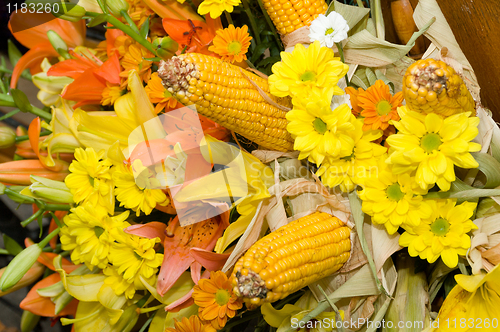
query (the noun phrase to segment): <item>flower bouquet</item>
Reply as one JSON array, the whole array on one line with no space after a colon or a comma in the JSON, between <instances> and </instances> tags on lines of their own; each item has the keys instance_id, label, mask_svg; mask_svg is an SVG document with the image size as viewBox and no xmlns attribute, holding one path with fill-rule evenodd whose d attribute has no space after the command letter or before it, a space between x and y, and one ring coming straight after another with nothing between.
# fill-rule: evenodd
<instances>
[{"instance_id":1,"label":"flower bouquet","mask_svg":"<svg viewBox=\"0 0 500 332\"><path fill-rule=\"evenodd\" d=\"M5 234L2 253L14 258L1 272L0 295L31 286L22 303L21 331L31 331L44 316L80 331L280 331L425 331L498 329L500 213L500 130L480 101L477 81L435 0L423 0L409 13L406 5L405 27L399 30L404 46L385 41L380 1L339 2L280 0L93 0L67 1L29 0L10 16L9 27L16 40L29 49L24 55L10 42L8 55L14 70L1 66L0 105L13 108L2 120L22 111L37 115L28 128L2 128L2 147L15 146L15 160L0 164L0 193L17 203L32 205L33 215L20 223L22 227L38 221L40 236L21 245ZM44 108L34 106L17 86L20 79L29 79L40 89L37 96ZM85 37L87 27L103 27L103 41L91 45ZM40 5L47 10L43 15L29 10ZM426 51L422 47L422 34L431 41Z\"/></svg>"}]
</instances>

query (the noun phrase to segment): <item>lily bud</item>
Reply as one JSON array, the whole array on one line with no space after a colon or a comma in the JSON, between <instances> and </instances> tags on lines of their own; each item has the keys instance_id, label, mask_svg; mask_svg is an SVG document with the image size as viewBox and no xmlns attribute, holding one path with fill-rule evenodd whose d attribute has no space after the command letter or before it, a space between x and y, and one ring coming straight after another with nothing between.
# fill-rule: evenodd
<instances>
[{"instance_id":1,"label":"lily bud","mask_svg":"<svg viewBox=\"0 0 500 332\"><path fill-rule=\"evenodd\" d=\"M40 316L34 314L29 311L25 310L24 310L22 315L21 318L20 329L21 327L21 332L29 332L33 330L38 323L40 319Z\"/></svg>"},{"instance_id":2,"label":"lily bud","mask_svg":"<svg viewBox=\"0 0 500 332\"><path fill-rule=\"evenodd\" d=\"M14 258L4 270L0 278L0 290L3 292L7 292L17 285L16 289L21 288L35 281L41 274L33 279L34 271L28 272L33 267L42 251L42 249L36 244L28 247L18 254ZM18 284L22 279L22 283ZM43 268L41 272L43 273ZM29 281L29 283L25 282Z\"/></svg>"},{"instance_id":3,"label":"lily bud","mask_svg":"<svg viewBox=\"0 0 500 332\"><path fill-rule=\"evenodd\" d=\"M158 56L160 56L163 60L167 60L174 56L177 51L179 46L177 42L171 38L169 37L165 37L161 38L157 38L154 42L153 40L153 45L156 47Z\"/></svg>"},{"instance_id":4,"label":"lily bud","mask_svg":"<svg viewBox=\"0 0 500 332\"><path fill-rule=\"evenodd\" d=\"M68 51L68 47L65 42L55 31L51 30L47 31L47 36L50 42L54 48L59 54L60 55L66 59L70 58Z\"/></svg>"},{"instance_id":5,"label":"lily bud","mask_svg":"<svg viewBox=\"0 0 500 332\"><path fill-rule=\"evenodd\" d=\"M59 203L67 203L69 204L74 203L73 196L68 188L64 182L47 179L39 176L32 175L30 178L33 184L28 189L24 189L21 194L46 201L50 202Z\"/></svg>"},{"instance_id":6,"label":"lily bud","mask_svg":"<svg viewBox=\"0 0 500 332\"><path fill-rule=\"evenodd\" d=\"M121 11L127 11L129 7L129 4L124 0L107 0L106 4L108 9L113 15L117 17L121 17L122 16Z\"/></svg>"},{"instance_id":7,"label":"lily bud","mask_svg":"<svg viewBox=\"0 0 500 332\"><path fill-rule=\"evenodd\" d=\"M4 126L0 126L0 149L3 149L8 148L14 145L15 143L16 134L14 130L12 128Z\"/></svg>"},{"instance_id":8,"label":"lily bud","mask_svg":"<svg viewBox=\"0 0 500 332\"><path fill-rule=\"evenodd\" d=\"M62 1L59 4L59 6L55 6L58 10L57 12L53 12L54 15L59 18L65 20L73 22L78 22L85 15L86 11L84 7L74 4Z\"/></svg>"}]
</instances>

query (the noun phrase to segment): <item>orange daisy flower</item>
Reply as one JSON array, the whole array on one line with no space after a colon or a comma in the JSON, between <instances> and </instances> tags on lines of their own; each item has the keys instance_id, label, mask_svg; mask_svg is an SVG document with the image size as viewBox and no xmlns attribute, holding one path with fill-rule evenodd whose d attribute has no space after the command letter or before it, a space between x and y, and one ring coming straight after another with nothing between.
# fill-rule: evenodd
<instances>
[{"instance_id":1,"label":"orange daisy flower","mask_svg":"<svg viewBox=\"0 0 500 332\"><path fill-rule=\"evenodd\" d=\"M233 62L240 62L247 59L246 54L252 38L248 33L248 28L245 24L242 28L236 28L231 24L228 28L216 31L216 35L213 40L213 46L209 46L209 51L213 52L220 56L223 60Z\"/></svg>"},{"instance_id":2,"label":"orange daisy flower","mask_svg":"<svg viewBox=\"0 0 500 332\"><path fill-rule=\"evenodd\" d=\"M127 80L130 70L136 70L144 82L148 82L151 76L151 71L152 61L145 59L148 58L152 58L153 54L136 43L132 43L134 44L130 44L126 52L121 60L121 64L124 69L119 76ZM122 88L124 85L122 82Z\"/></svg>"},{"instance_id":3,"label":"orange daisy flower","mask_svg":"<svg viewBox=\"0 0 500 332\"><path fill-rule=\"evenodd\" d=\"M190 316L189 319L184 316L180 322L174 319L174 324L175 328L166 328L165 332L217 332L210 324L205 324L200 320L198 316Z\"/></svg>"},{"instance_id":4,"label":"orange daisy flower","mask_svg":"<svg viewBox=\"0 0 500 332\"><path fill-rule=\"evenodd\" d=\"M359 93L357 99L358 105L362 110L360 114L364 119L363 131L380 129L384 130L389 127L389 121L392 120L398 121L400 119L397 111L397 107L402 106L403 97L402 92L398 92L393 97L390 93L389 86L385 84L382 80L377 80L374 85L370 87L365 91Z\"/></svg>"},{"instance_id":5,"label":"orange daisy flower","mask_svg":"<svg viewBox=\"0 0 500 332\"><path fill-rule=\"evenodd\" d=\"M352 107L351 111L354 116L358 117L362 110L359 106L358 103L358 95L365 91L361 88L357 88L359 89L357 90L352 87L347 87L346 86L345 91L350 97L350 102Z\"/></svg>"},{"instance_id":6,"label":"orange daisy flower","mask_svg":"<svg viewBox=\"0 0 500 332\"><path fill-rule=\"evenodd\" d=\"M199 315L202 320L210 322L214 328L218 330L225 326L227 319L235 316L236 311L242 307L242 300L237 297L232 291L232 286L226 275L221 271L214 272L211 272L209 279L201 279L197 285L195 285L192 296L194 300L195 304L199 306Z\"/></svg>"},{"instance_id":7,"label":"orange daisy flower","mask_svg":"<svg viewBox=\"0 0 500 332\"><path fill-rule=\"evenodd\" d=\"M158 115L163 109L167 108L166 111L172 110L176 107L178 103L176 99L172 95L162 84L162 79L158 75L156 72L151 75L151 78L145 88L145 90L151 102L157 104L155 107L155 111Z\"/></svg>"}]
</instances>

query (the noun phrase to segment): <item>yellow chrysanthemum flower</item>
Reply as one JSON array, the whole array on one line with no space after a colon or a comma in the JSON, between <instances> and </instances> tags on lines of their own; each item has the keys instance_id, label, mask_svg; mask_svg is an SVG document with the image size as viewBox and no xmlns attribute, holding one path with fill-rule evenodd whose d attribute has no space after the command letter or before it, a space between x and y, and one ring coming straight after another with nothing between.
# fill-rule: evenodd
<instances>
[{"instance_id":1,"label":"yellow chrysanthemum flower","mask_svg":"<svg viewBox=\"0 0 500 332\"><path fill-rule=\"evenodd\" d=\"M397 109L402 120L393 123L399 132L387 138L387 142L392 148L392 152L388 157L387 162L394 165L393 170L398 175L416 170L415 179L422 189L429 189L436 183L442 191L450 190L450 183L455 180L454 165L464 168L477 168L478 164L469 152L475 152L480 151L481 145L470 141L478 134L479 117L470 117L470 112L462 113L443 118L442 116L432 113L426 115L410 111L404 106Z\"/></svg>"},{"instance_id":2,"label":"yellow chrysanthemum flower","mask_svg":"<svg viewBox=\"0 0 500 332\"><path fill-rule=\"evenodd\" d=\"M67 250L71 251L71 259L75 264L84 263L90 270L96 266L102 269L106 267L111 246L119 235L121 230L131 225L125 221L129 215L128 211L117 216L111 217L102 210L96 209L90 204L85 204L72 209L70 213L63 219L64 225L61 229L60 234L60 239L63 250Z\"/></svg>"},{"instance_id":3,"label":"yellow chrysanthemum flower","mask_svg":"<svg viewBox=\"0 0 500 332\"><path fill-rule=\"evenodd\" d=\"M240 62L247 59L246 54L250 45L250 42L252 38L248 33L248 26L244 25L241 29L240 27L235 28L231 23L228 28L217 30L216 35L213 40L213 46L209 46L209 51L213 52L221 56L223 60L231 62Z\"/></svg>"},{"instance_id":4,"label":"yellow chrysanthemum flower","mask_svg":"<svg viewBox=\"0 0 500 332\"><path fill-rule=\"evenodd\" d=\"M129 284L133 284L136 290L144 289L144 286L140 279L141 276L148 283L153 286L156 281L158 269L163 260L163 254L157 253L154 248L156 244L160 242L159 238L150 239L128 234L123 234L119 241L114 243L110 249L109 254L109 260L116 272L123 277L123 280ZM117 295L125 288L123 283L119 288L118 285L114 288ZM111 277L115 274L108 272ZM131 292L129 291L127 297Z\"/></svg>"},{"instance_id":5,"label":"yellow chrysanthemum flower","mask_svg":"<svg viewBox=\"0 0 500 332\"><path fill-rule=\"evenodd\" d=\"M272 70L273 74L268 79L271 94L279 97L304 95L306 96L313 90L319 90L324 93L327 99L331 100L334 95L341 95L345 93L341 88L337 86L338 81L347 73L349 67L334 56L334 51L326 47L321 47L319 41L316 41L306 49L302 44L297 44L291 53L285 52L281 52L281 57L282 61L273 65Z\"/></svg>"},{"instance_id":6,"label":"yellow chrysanthemum flower","mask_svg":"<svg viewBox=\"0 0 500 332\"><path fill-rule=\"evenodd\" d=\"M198 14L203 15L209 13L211 18L214 19L218 17L225 11L229 13L233 12L233 7L237 6L242 2L239 0L205 0L198 6Z\"/></svg>"},{"instance_id":7,"label":"yellow chrysanthemum flower","mask_svg":"<svg viewBox=\"0 0 500 332\"><path fill-rule=\"evenodd\" d=\"M422 218L426 218L430 217L431 211L430 206L426 204L422 197L427 192L420 188L413 178L406 174L395 175L392 171L392 166L385 164L386 154L379 159L377 175L364 182L363 190L359 192L359 196L362 200L362 211L371 216L372 223L380 224L385 226L389 234L394 234L400 226L404 227L407 225L415 227L419 225Z\"/></svg>"},{"instance_id":8,"label":"yellow chrysanthemum flower","mask_svg":"<svg viewBox=\"0 0 500 332\"><path fill-rule=\"evenodd\" d=\"M108 82L106 82L106 88L103 89L101 104L104 106L110 105L114 105L115 101L120 97L127 91L123 89L118 85L115 85Z\"/></svg>"},{"instance_id":9,"label":"yellow chrysanthemum flower","mask_svg":"<svg viewBox=\"0 0 500 332\"><path fill-rule=\"evenodd\" d=\"M233 292L231 283L225 273L221 271L214 272L211 272L209 279L201 279L198 284L194 286L192 296L194 300L195 304L199 306L199 315L202 320L209 321L214 328L219 330L225 326L228 318L231 318L235 316L237 310L241 308L243 304L242 299L237 297Z\"/></svg>"},{"instance_id":10,"label":"yellow chrysanthemum flower","mask_svg":"<svg viewBox=\"0 0 500 332\"><path fill-rule=\"evenodd\" d=\"M343 104L332 111L330 108L329 100L315 93L313 98L308 99L302 98L298 98L292 101L294 106L292 110L285 115L289 122L287 126L287 131L295 138L294 145L294 149L300 151L299 159L309 158L308 160L320 166L327 155L333 158L346 156L351 154L354 145L354 141L351 135L355 128L353 124L356 120L347 104Z\"/></svg>"},{"instance_id":11,"label":"yellow chrysanthemum flower","mask_svg":"<svg viewBox=\"0 0 500 332\"><path fill-rule=\"evenodd\" d=\"M120 201L120 206L124 206L135 211L138 217L142 211L148 216L157 205L165 206L169 204L169 199L165 193L160 189L150 189L160 187L160 183L155 177L155 173L143 166L141 161L138 159L133 162L132 167L127 165L121 164L117 165L113 173L113 180L116 187L115 192L117 201Z\"/></svg>"},{"instance_id":12,"label":"yellow chrysanthemum flower","mask_svg":"<svg viewBox=\"0 0 500 332\"><path fill-rule=\"evenodd\" d=\"M316 175L320 176L324 184L332 188L340 184L340 189L345 192L349 192L354 190L356 184L363 184L364 179L368 177L373 173L378 171L377 163L378 157L387 152L386 148L371 142L382 136L382 131L362 131L363 122L358 119L353 122L354 130L350 131L351 139L354 144L351 148L348 154L335 158L329 155L317 172ZM351 110L346 106L347 112Z\"/></svg>"},{"instance_id":13,"label":"yellow chrysanthemum flower","mask_svg":"<svg viewBox=\"0 0 500 332\"><path fill-rule=\"evenodd\" d=\"M77 148L74 153L75 159L69 167L70 174L65 178L65 183L70 190L76 203L88 203L96 209L103 208L110 214L114 214L114 198L112 178L110 171L112 163L109 159L102 160L105 152L106 151L102 150L96 153L93 148L87 148L84 150L81 148Z\"/></svg>"},{"instance_id":14,"label":"yellow chrysanthemum flower","mask_svg":"<svg viewBox=\"0 0 500 332\"><path fill-rule=\"evenodd\" d=\"M458 262L458 255L465 256L471 245L471 241L468 232L473 229L477 229L477 227L470 219L478 203L466 202L456 206L456 200L447 199L449 200L429 200L425 202L429 205L432 211L430 218L423 218L418 226L414 227L406 227L406 231L402 234L399 240L400 245L408 248L409 254L413 257L419 256L422 259L427 259L429 263L435 262L440 256L445 264L451 268L457 266Z\"/></svg>"},{"instance_id":15,"label":"yellow chrysanthemum flower","mask_svg":"<svg viewBox=\"0 0 500 332\"><path fill-rule=\"evenodd\" d=\"M104 279L104 283L112 288L114 292L117 296L124 294L126 298L131 299L134 297L136 290L143 290L146 288L142 285L136 289L136 286L132 283L127 282L123 277L113 266L109 265L103 270L103 274L107 277Z\"/></svg>"}]
</instances>

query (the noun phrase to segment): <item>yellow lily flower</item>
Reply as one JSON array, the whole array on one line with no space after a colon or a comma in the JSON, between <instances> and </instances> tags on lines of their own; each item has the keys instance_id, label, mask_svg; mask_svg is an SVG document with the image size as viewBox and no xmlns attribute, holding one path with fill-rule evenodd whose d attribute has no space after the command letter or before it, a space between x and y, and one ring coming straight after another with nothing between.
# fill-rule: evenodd
<instances>
[{"instance_id":1,"label":"yellow lily flower","mask_svg":"<svg viewBox=\"0 0 500 332\"><path fill-rule=\"evenodd\" d=\"M436 320L431 323L432 331L438 331L442 332L451 331L457 331L461 332L472 331L479 329L482 331L497 331L500 324L500 286L498 282L500 278L500 266L498 265L488 273L483 273L475 275L456 275L455 278L457 284L451 291L446 298L443 304Z\"/></svg>"},{"instance_id":2,"label":"yellow lily flower","mask_svg":"<svg viewBox=\"0 0 500 332\"><path fill-rule=\"evenodd\" d=\"M41 67L43 71L37 74L33 75L32 79L34 85L40 89L36 97L46 106L56 105L58 108L62 100L60 96L65 86L73 82L73 79L68 77L62 76L48 76L47 72L52 65L50 63L46 57L42 62Z\"/></svg>"}]
</instances>

